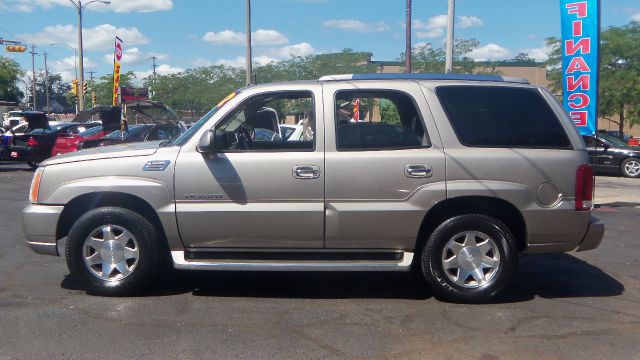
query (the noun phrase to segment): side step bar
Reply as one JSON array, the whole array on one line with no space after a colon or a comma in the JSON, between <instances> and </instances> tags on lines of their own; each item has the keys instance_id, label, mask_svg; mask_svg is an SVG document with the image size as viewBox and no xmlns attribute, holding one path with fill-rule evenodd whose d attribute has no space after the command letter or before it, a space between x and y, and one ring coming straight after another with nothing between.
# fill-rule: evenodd
<instances>
[{"instance_id":1,"label":"side step bar","mask_svg":"<svg viewBox=\"0 0 640 360\"><path fill-rule=\"evenodd\" d=\"M256 260L234 259L198 259L188 260L185 256L185 251L171 251L173 261L175 269L184 270L226 270L249 271L409 271L415 254L411 252L402 252L402 257L397 260L286 260Z\"/></svg>"}]
</instances>

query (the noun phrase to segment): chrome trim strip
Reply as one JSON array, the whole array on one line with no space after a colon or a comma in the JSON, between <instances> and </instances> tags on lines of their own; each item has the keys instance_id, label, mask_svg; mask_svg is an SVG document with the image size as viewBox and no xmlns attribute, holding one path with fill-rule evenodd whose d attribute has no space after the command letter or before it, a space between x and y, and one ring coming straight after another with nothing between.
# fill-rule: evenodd
<instances>
[{"instance_id":1,"label":"chrome trim strip","mask_svg":"<svg viewBox=\"0 0 640 360\"><path fill-rule=\"evenodd\" d=\"M178 251L171 251L174 268L180 270L231 270L254 271L409 271L414 255L412 252L404 252L402 261L398 263L387 261L305 261L245 261L241 260L209 261L186 261L183 250Z\"/></svg>"}]
</instances>

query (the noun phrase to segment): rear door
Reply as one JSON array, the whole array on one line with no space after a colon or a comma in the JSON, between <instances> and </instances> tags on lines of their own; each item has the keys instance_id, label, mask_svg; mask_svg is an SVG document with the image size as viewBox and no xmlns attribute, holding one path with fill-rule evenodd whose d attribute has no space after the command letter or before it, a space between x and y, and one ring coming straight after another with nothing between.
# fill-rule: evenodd
<instances>
[{"instance_id":1,"label":"rear door","mask_svg":"<svg viewBox=\"0 0 640 360\"><path fill-rule=\"evenodd\" d=\"M324 82L323 87L326 125L326 222L325 247L330 248L384 249L413 249L420 225L428 209L446 196L444 151L433 122L429 108L418 85L409 81L362 81L358 82Z\"/></svg>"}]
</instances>

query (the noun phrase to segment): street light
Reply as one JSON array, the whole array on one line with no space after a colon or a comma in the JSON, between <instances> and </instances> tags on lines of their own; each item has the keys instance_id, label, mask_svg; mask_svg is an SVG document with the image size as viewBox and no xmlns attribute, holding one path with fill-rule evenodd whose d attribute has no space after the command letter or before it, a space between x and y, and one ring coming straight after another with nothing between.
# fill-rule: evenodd
<instances>
[{"instance_id":1,"label":"street light","mask_svg":"<svg viewBox=\"0 0 640 360\"><path fill-rule=\"evenodd\" d=\"M73 50L74 52L74 63L75 79L78 79L77 60L77 49L74 47L65 42L64 43L58 42L53 42L55 43L50 43L50 45L54 45L65 46Z\"/></svg>"},{"instance_id":2,"label":"street light","mask_svg":"<svg viewBox=\"0 0 640 360\"><path fill-rule=\"evenodd\" d=\"M82 10L92 3L98 2L107 5L111 3L110 1L96 0L92 0L88 2L83 5L81 1L77 0L77 4L75 0L69 0L73 5L76 9L78 14L78 41L79 57L78 61L79 71L79 82L83 83L84 79L83 56L82 29ZM80 111L84 110L84 95L81 91L78 98L79 108Z\"/></svg>"}]
</instances>

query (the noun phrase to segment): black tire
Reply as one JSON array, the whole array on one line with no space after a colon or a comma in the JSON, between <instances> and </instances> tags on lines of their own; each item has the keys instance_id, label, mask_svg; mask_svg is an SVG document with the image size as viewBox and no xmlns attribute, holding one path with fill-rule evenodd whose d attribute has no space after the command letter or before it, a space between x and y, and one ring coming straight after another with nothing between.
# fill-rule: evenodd
<instances>
[{"instance_id":1,"label":"black tire","mask_svg":"<svg viewBox=\"0 0 640 360\"><path fill-rule=\"evenodd\" d=\"M640 171L637 170L637 166L640 165L640 159L636 158L628 158L623 161L620 166L621 174L625 177L632 178L636 178L640 177Z\"/></svg>"},{"instance_id":2,"label":"black tire","mask_svg":"<svg viewBox=\"0 0 640 360\"><path fill-rule=\"evenodd\" d=\"M467 214L454 217L445 221L432 232L423 249L421 260L422 273L427 283L431 286L437 297L446 301L461 303L482 303L493 299L507 286L517 270L517 248L515 240L510 230L499 221L489 216L478 214ZM451 277L460 277L461 266L456 270L450 269L448 275L445 271L443 263L445 247L449 241L466 232L479 232L485 234L491 238L499 255L499 264L485 284L457 284Z\"/></svg>"},{"instance_id":3,"label":"black tire","mask_svg":"<svg viewBox=\"0 0 640 360\"><path fill-rule=\"evenodd\" d=\"M74 223L69 232L66 244L66 259L71 275L79 280L86 288L89 293L106 296L125 296L139 293L152 283L162 263L162 258L157 230L150 221L141 215L131 210L117 207L100 207L87 212ZM97 230L104 225L113 225L120 228L125 229L131 233L135 242L138 256L132 269L124 278L105 280L96 275L85 262L85 240L92 234L97 234ZM119 273L123 276L118 270L112 270L116 278Z\"/></svg>"},{"instance_id":4,"label":"black tire","mask_svg":"<svg viewBox=\"0 0 640 360\"><path fill-rule=\"evenodd\" d=\"M27 165L33 169L34 169L38 168L39 164L38 162L30 161L26 161Z\"/></svg>"}]
</instances>

